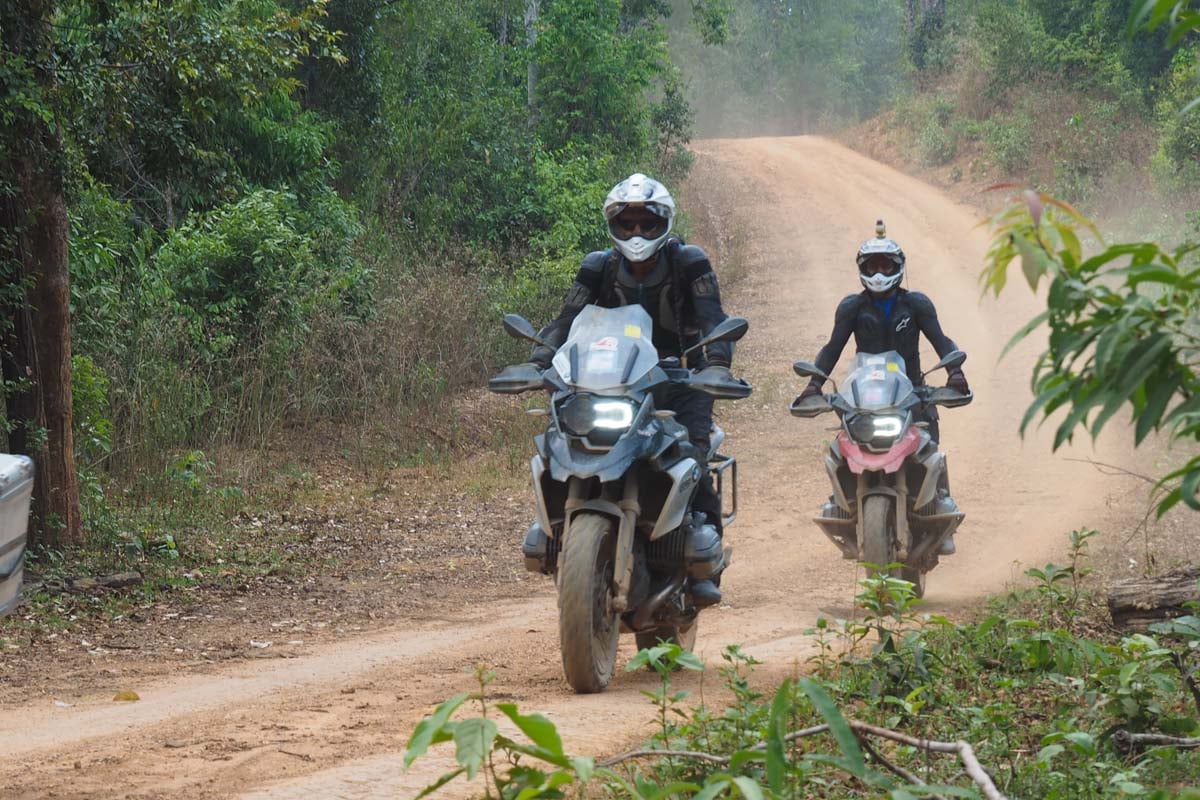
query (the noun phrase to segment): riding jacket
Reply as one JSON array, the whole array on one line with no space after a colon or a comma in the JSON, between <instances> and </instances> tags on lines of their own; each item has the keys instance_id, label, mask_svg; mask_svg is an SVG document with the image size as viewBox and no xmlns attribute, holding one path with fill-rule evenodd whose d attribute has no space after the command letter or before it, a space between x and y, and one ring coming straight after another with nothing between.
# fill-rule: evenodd
<instances>
[{"instance_id":1,"label":"riding jacket","mask_svg":"<svg viewBox=\"0 0 1200 800\"><path fill-rule=\"evenodd\" d=\"M727 316L722 308L717 277L704 250L673 237L659 250L655 265L641 281L634 278L627 260L616 250L595 251L586 256L557 318L539 333L547 346L534 348L530 361L547 366L555 351L567 338L571 324L586 305L593 304L608 308L637 304L644 308L653 322L652 341L661 358L678 357ZM710 365L730 367L734 345L729 342L717 342L707 346L702 354L691 354L689 366L695 369Z\"/></svg>"},{"instance_id":2,"label":"riding jacket","mask_svg":"<svg viewBox=\"0 0 1200 800\"><path fill-rule=\"evenodd\" d=\"M900 288L887 298L876 298L866 291L848 296L842 300L836 311L833 331L829 341L818 353L815 364L828 375L834 369L851 334L855 337L857 352L874 354L894 350L904 359L908 376L915 387L922 384L919 345L920 335L924 334L941 358L958 348L942 330L932 301L923 293L910 291ZM814 378L813 383L820 385L824 381Z\"/></svg>"}]
</instances>

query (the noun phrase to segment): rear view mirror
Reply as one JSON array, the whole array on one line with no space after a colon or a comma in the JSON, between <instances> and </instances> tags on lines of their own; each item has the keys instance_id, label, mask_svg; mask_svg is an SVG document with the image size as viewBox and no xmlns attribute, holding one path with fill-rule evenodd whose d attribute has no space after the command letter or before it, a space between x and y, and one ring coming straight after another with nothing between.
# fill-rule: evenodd
<instances>
[{"instance_id":1,"label":"rear view mirror","mask_svg":"<svg viewBox=\"0 0 1200 800\"><path fill-rule=\"evenodd\" d=\"M748 332L749 324L744 318L736 317L729 317L716 325L707 335L686 351L685 355L716 342L734 342L740 340Z\"/></svg>"},{"instance_id":2,"label":"rear view mirror","mask_svg":"<svg viewBox=\"0 0 1200 800\"><path fill-rule=\"evenodd\" d=\"M949 353L936 364L924 373L923 376L941 369L954 369L960 367L965 361L967 357L966 353L960 350L955 350Z\"/></svg>"},{"instance_id":3,"label":"rear view mirror","mask_svg":"<svg viewBox=\"0 0 1200 800\"><path fill-rule=\"evenodd\" d=\"M518 314L506 314L503 319L503 326L506 332L514 338L527 340L539 345L543 345L544 343L535 330L530 322Z\"/></svg>"}]
</instances>

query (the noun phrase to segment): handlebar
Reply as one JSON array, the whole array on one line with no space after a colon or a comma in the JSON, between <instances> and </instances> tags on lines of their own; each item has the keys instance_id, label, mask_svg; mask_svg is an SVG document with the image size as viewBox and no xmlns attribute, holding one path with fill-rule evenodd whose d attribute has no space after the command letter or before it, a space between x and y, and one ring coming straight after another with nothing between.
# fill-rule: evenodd
<instances>
[{"instance_id":1,"label":"handlebar","mask_svg":"<svg viewBox=\"0 0 1200 800\"><path fill-rule=\"evenodd\" d=\"M694 371L678 366L679 359L670 358L660 361L660 368L671 383L687 386L721 399L740 399L749 396L754 390L745 380L721 376L707 376L702 381L696 378L704 374L704 370ZM516 394L548 388L543 371L535 364L525 363L507 366L489 381L488 387L491 392L501 394Z\"/></svg>"},{"instance_id":2,"label":"handlebar","mask_svg":"<svg viewBox=\"0 0 1200 800\"><path fill-rule=\"evenodd\" d=\"M972 402L974 397L973 392L962 394L945 387L919 386L914 388L914 394L927 406L941 406L949 408L965 406ZM838 409L835 403L838 394L820 394L794 400L789 408L790 413L795 417L810 418Z\"/></svg>"}]
</instances>

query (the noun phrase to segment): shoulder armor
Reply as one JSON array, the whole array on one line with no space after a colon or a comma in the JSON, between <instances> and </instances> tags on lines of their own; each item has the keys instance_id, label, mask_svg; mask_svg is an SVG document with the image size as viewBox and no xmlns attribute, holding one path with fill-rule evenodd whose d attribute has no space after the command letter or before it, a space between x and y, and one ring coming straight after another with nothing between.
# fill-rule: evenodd
<instances>
[{"instance_id":1,"label":"shoulder armor","mask_svg":"<svg viewBox=\"0 0 1200 800\"><path fill-rule=\"evenodd\" d=\"M840 301L837 309L838 313L846 312L858 308L861 303L865 300L865 292L860 292L847 295Z\"/></svg>"},{"instance_id":2,"label":"shoulder armor","mask_svg":"<svg viewBox=\"0 0 1200 800\"><path fill-rule=\"evenodd\" d=\"M675 252L674 256L676 263L682 267L690 267L702 263L709 266L709 260L705 251L700 246L685 244L679 244Z\"/></svg>"},{"instance_id":3,"label":"shoulder armor","mask_svg":"<svg viewBox=\"0 0 1200 800\"><path fill-rule=\"evenodd\" d=\"M914 291L907 291L904 296L908 303L915 309L921 312L930 312L934 311L934 305L931 299L923 293Z\"/></svg>"},{"instance_id":4,"label":"shoulder armor","mask_svg":"<svg viewBox=\"0 0 1200 800\"><path fill-rule=\"evenodd\" d=\"M601 272L612 251L610 250L592 251L584 257L581 268L582 270L592 272Z\"/></svg>"}]
</instances>

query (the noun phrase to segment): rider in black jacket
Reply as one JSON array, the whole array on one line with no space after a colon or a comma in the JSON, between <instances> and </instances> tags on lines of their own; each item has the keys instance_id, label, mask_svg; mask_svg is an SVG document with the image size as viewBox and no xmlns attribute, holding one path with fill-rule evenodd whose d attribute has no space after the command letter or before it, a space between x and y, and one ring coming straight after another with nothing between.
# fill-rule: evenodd
<instances>
[{"instance_id":1,"label":"rider in black jacket","mask_svg":"<svg viewBox=\"0 0 1200 800\"><path fill-rule=\"evenodd\" d=\"M639 303L653 320L652 340L661 358L682 357L685 351L727 317L722 308L718 280L703 249L685 243L670 233L675 212L674 201L662 183L637 173L618 184L607 197L603 210L615 248L587 254L557 318L539 333L547 346L534 348L530 361L543 370L549 366L556 349L566 340L571 324L586 305L593 304L610 308ZM701 391L672 385L659 407L676 412L676 420L687 429L699 463L705 463L711 440L713 397ZM727 380L733 352L732 342L715 342L690 358L689 368L722 372ZM694 499L694 509L703 513L718 535L722 535L721 504L705 469ZM718 603L722 594L713 580L692 583L692 600L698 607Z\"/></svg>"},{"instance_id":2,"label":"rider in black jacket","mask_svg":"<svg viewBox=\"0 0 1200 800\"><path fill-rule=\"evenodd\" d=\"M923 384L919 353L920 335L924 334L941 358L958 348L942 330L933 303L925 294L899 288L904 276L905 256L900 246L886 235L886 230L881 219L876 226L877 236L864 243L857 254L857 262L864 291L844 298L837 308L833 331L829 341L818 353L815 363L826 375L832 371L851 335L855 337L857 352L878 353L895 350L904 359L908 375L915 387ZM961 367L949 369L946 387L963 394L969 393L969 386ZM940 434L936 409L928 406L923 415L930 436L937 442ZM813 377L797 401L822 393L822 379ZM953 554L955 548L952 535L944 541L940 553L945 555ZM942 487L948 496L948 484Z\"/></svg>"}]
</instances>

